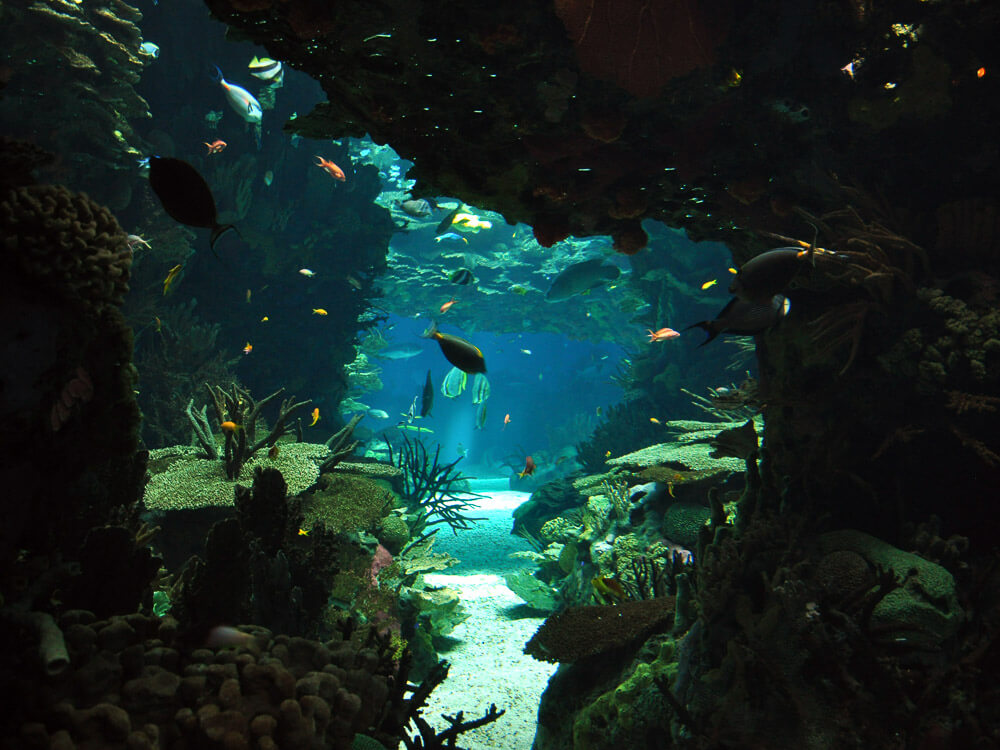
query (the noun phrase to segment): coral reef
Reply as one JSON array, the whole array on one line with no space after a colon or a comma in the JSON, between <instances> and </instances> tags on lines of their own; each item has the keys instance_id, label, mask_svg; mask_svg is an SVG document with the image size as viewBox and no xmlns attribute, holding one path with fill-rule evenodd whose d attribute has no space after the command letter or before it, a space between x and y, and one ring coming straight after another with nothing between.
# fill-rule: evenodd
<instances>
[{"instance_id":1,"label":"coral reef","mask_svg":"<svg viewBox=\"0 0 1000 750\"><path fill-rule=\"evenodd\" d=\"M139 50L143 38L138 25L142 15L137 8L121 0L95 5L54 0L43 0L6 9L2 37L5 48L21 62L0 100L0 114L10 134L39 140L39 144L64 156L59 165L68 183L81 187L114 210L123 210L131 201L135 158L141 153L149 153L149 145L135 132L136 123L150 116L148 103L134 90L147 61ZM46 106L36 106L38 92L51 92Z\"/></svg>"}]
</instances>

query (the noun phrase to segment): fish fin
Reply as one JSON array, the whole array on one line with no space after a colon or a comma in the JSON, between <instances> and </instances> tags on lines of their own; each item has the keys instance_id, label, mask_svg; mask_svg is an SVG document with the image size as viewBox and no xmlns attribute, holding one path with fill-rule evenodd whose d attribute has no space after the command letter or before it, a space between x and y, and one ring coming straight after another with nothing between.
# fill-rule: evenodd
<instances>
[{"instance_id":1,"label":"fish fin","mask_svg":"<svg viewBox=\"0 0 1000 750\"><path fill-rule=\"evenodd\" d=\"M436 322L432 320L430 324L426 329L421 336L425 338L433 338L438 331L437 327Z\"/></svg>"},{"instance_id":2,"label":"fish fin","mask_svg":"<svg viewBox=\"0 0 1000 750\"><path fill-rule=\"evenodd\" d=\"M702 328L708 335L706 339L698 346L700 347L706 345L717 337L721 331L713 331L711 327L711 321L700 321L684 329L686 331L695 328Z\"/></svg>"},{"instance_id":3,"label":"fish fin","mask_svg":"<svg viewBox=\"0 0 1000 750\"><path fill-rule=\"evenodd\" d=\"M210 74L212 80L216 83L221 83L224 79L221 69L217 65L213 65L215 72Z\"/></svg>"},{"instance_id":4,"label":"fish fin","mask_svg":"<svg viewBox=\"0 0 1000 750\"><path fill-rule=\"evenodd\" d=\"M213 228L210 237L210 248L214 255L218 258L218 254L215 249L215 245L219 238L227 232L231 230L235 232L242 240L242 237L234 224L226 224L224 225L218 225Z\"/></svg>"}]
</instances>

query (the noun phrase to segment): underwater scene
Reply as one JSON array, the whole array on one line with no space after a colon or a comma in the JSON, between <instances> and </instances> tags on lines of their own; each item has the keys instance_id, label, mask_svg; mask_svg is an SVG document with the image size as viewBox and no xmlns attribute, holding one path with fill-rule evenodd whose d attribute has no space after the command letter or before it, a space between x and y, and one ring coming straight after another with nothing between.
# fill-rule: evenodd
<instances>
[{"instance_id":1,"label":"underwater scene","mask_svg":"<svg viewBox=\"0 0 1000 750\"><path fill-rule=\"evenodd\" d=\"M0 437L0 681L5 687L2 750L954 750L1000 748L1000 45L1000 13L991 1L572 0L481 3L333 0L0 0Z\"/></svg>"}]
</instances>

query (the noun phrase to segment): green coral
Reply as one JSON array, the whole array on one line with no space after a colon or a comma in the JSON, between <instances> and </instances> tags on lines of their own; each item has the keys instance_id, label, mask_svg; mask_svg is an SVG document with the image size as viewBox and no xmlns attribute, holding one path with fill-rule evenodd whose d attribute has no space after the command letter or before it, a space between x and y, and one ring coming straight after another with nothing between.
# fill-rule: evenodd
<instances>
[{"instance_id":1,"label":"green coral","mask_svg":"<svg viewBox=\"0 0 1000 750\"><path fill-rule=\"evenodd\" d=\"M408 526L403 518L396 514L390 514L381 520L376 531L376 535L382 545L394 555L398 554L411 537Z\"/></svg>"},{"instance_id":2,"label":"green coral","mask_svg":"<svg viewBox=\"0 0 1000 750\"><path fill-rule=\"evenodd\" d=\"M697 544L700 529L706 525L711 515L709 508L695 503L685 502L676 502L669 507L664 515L662 527L662 532L665 537L674 542L691 548Z\"/></svg>"},{"instance_id":3,"label":"green coral","mask_svg":"<svg viewBox=\"0 0 1000 750\"><path fill-rule=\"evenodd\" d=\"M331 453L326 445L306 443L281 443L279 456L272 458L261 451L244 464L236 481L226 479L224 463L204 458L202 449L189 446L174 446L151 451L149 468L152 475L145 488L143 501L147 509L163 511L233 505L235 487L238 482L246 486L252 484L254 471L257 466L279 469L287 484L289 496L299 494L313 485L320 475L319 465Z\"/></svg>"},{"instance_id":4,"label":"green coral","mask_svg":"<svg viewBox=\"0 0 1000 750\"><path fill-rule=\"evenodd\" d=\"M645 745L645 739L655 728L666 707L656 682L670 684L677 675L675 641L668 639L661 643L654 659L650 662L638 662L617 686L604 693L576 714L573 724L573 750L596 750L609 747L640 747Z\"/></svg>"},{"instance_id":5,"label":"green coral","mask_svg":"<svg viewBox=\"0 0 1000 750\"><path fill-rule=\"evenodd\" d=\"M308 529L320 523L334 533L344 533L373 530L378 525L388 511L396 502L396 495L381 482L367 477L337 472L323 474L319 479L317 488L305 498L302 506L305 517L305 525Z\"/></svg>"},{"instance_id":6,"label":"green coral","mask_svg":"<svg viewBox=\"0 0 1000 750\"><path fill-rule=\"evenodd\" d=\"M609 465L646 468L664 464L677 464L685 468L697 471L732 472L742 472L745 468L745 461L737 458L711 458L712 447L705 442L685 443L671 442L673 443L660 443L620 457L607 460Z\"/></svg>"}]
</instances>

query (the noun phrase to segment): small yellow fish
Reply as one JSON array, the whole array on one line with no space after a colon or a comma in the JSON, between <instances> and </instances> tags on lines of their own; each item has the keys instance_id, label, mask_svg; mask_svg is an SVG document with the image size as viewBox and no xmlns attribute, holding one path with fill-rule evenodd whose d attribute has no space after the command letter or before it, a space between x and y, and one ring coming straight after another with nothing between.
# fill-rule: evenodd
<instances>
[{"instance_id":1,"label":"small yellow fish","mask_svg":"<svg viewBox=\"0 0 1000 750\"><path fill-rule=\"evenodd\" d=\"M154 323L156 332L162 332L162 321L158 316L154 316Z\"/></svg>"},{"instance_id":2,"label":"small yellow fish","mask_svg":"<svg viewBox=\"0 0 1000 750\"><path fill-rule=\"evenodd\" d=\"M734 267L730 267L727 269L729 273L734 274L738 274L738 270Z\"/></svg>"},{"instance_id":3,"label":"small yellow fish","mask_svg":"<svg viewBox=\"0 0 1000 750\"><path fill-rule=\"evenodd\" d=\"M253 349L253 345L248 341L245 346L242 350L245 355L247 355L251 353Z\"/></svg>"},{"instance_id":4,"label":"small yellow fish","mask_svg":"<svg viewBox=\"0 0 1000 750\"><path fill-rule=\"evenodd\" d=\"M269 321L269 317L267 316L263 316L260 322L267 322Z\"/></svg>"},{"instance_id":5,"label":"small yellow fish","mask_svg":"<svg viewBox=\"0 0 1000 750\"><path fill-rule=\"evenodd\" d=\"M315 426L320 418L320 411L317 406L312 412L312 421L309 427Z\"/></svg>"},{"instance_id":6,"label":"small yellow fish","mask_svg":"<svg viewBox=\"0 0 1000 750\"><path fill-rule=\"evenodd\" d=\"M605 458L611 457L612 453L610 450L607 450L605 454Z\"/></svg>"},{"instance_id":7,"label":"small yellow fish","mask_svg":"<svg viewBox=\"0 0 1000 750\"><path fill-rule=\"evenodd\" d=\"M713 279L706 282L701 285L701 290L706 290L717 284L717 279Z\"/></svg>"},{"instance_id":8,"label":"small yellow fish","mask_svg":"<svg viewBox=\"0 0 1000 750\"><path fill-rule=\"evenodd\" d=\"M163 294L166 295L169 291L172 284L177 277L181 272L183 268L183 264L178 264L169 270L167 275L164 280Z\"/></svg>"},{"instance_id":9,"label":"small yellow fish","mask_svg":"<svg viewBox=\"0 0 1000 750\"><path fill-rule=\"evenodd\" d=\"M245 296L246 303L250 303L251 302L252 290L247 288Z\"/></svg>"},{"instance_id":10,"label":"small yellow fish","mask_svg":"<svg viewBox=\"0 0 1000 750\"><path fill-rule=\"evenodd\" d=\"M727 76L726 83L727 87L734 88L740 86L742 81L743 75L741 71L735 68L731 68L729 75Z\"/></svg>"},{"instance_id":11,"label":"small yellow fish","mask_svg":"<svg viewBox=\"0 0 1000 750\"><path fill-rule=\"evenodd\" d=\"M303 536L307 536L309 535L309 531L305 529L301 528L299 528L298 533L298 535Z\"/></svg>"},{"instance_id":12,"label":"small yellow fish","mask_svg":"<svg viewBox=\"0 0 1000 750\"><path fill-rule=\"evenodd\" d=\"M312 311L313 314L321 316L326 316L329 314L328 313L325 309L321 308L313 308Z\"/></svg>"},{"instance_id":13,"label":"small yellow fish","mask_svg":"<svg viewBox=\"0 0 1000 750\"><path fill-rule=\"evenodd\" d=\"M661 422L658 418L654 417L649 417L649 421L654 424L661 424Z\"/></svg>"},{"instance_id":14,"label":"small yellow fish","mask_svg":"<svg viewBox=\"0 0 1000 750\"><path fill-rule=\"evenodd\" d=\"M673 498L675 498L674 486L674 482L668 482L668 491L669 495Z\"/></svg>"}]
</instances>

